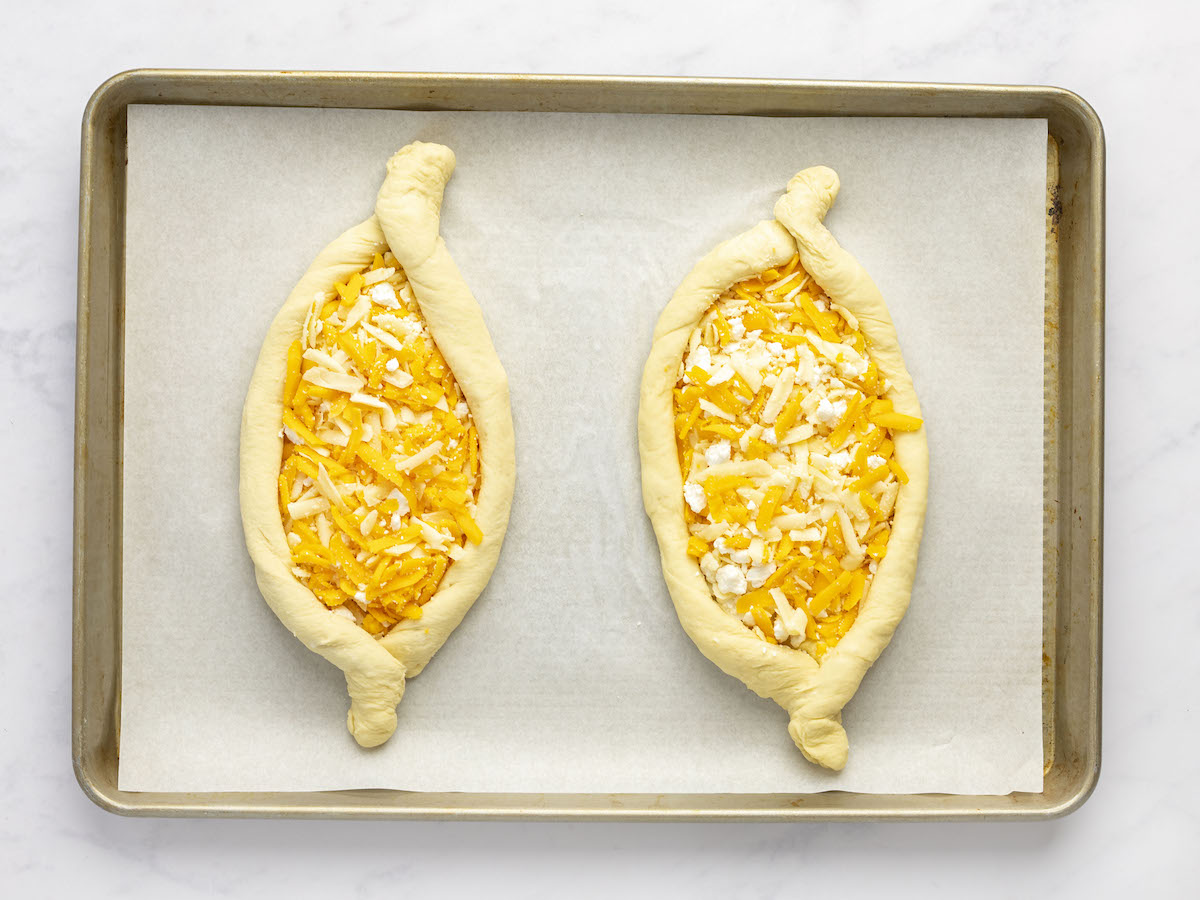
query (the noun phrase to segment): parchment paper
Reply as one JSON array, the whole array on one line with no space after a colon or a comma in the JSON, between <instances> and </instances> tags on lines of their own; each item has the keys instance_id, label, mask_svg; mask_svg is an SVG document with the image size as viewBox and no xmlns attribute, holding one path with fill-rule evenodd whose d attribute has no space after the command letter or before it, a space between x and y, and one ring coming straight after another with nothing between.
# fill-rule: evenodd
<instances>
[{"instance_id":1,"label":"parchment paper","mask_svg":"<svg viewBox=\"0 0 1200 900\"><path fill-rule=\"evenodd\" d=\"M1042 789L1041 717L1043 338L1045 122L1020 120L810 119L163 107L130 109L126 297L122 714L119 781L123 790L234 791L358 788L551 792L1010 792ZM844 714L852 755L841 775L805 763L786 733L787 714L711 666L682 633L662 582L652 533L641 507L635 429L638 383L656 317L685 274L715 244L766 218L792 173L819 162L839 171L844 189L829 219L835 235L866 265L889 303L926 416L932 463L928 518L910 612ZM268 323L302 272L327 241L370 214L389 154L412 139L441 141L456 150L459 165L447 195L442 231L483 312L510 378L518 449L518 486L505 548L489 588L425 672L408 685L394 738L375 752L359 749L345 730L346 694L341 673L294 641L258 596L236 506L238 425L245 390Z\"/></svg>"}]
</instances>

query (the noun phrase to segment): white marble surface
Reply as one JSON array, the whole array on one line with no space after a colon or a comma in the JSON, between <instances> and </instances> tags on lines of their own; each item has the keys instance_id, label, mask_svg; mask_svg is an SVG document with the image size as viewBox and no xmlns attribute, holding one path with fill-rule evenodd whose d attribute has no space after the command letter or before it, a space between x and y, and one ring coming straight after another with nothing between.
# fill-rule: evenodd
<instances>
[{"instance_id":1,"label":"white marble surface","mask_svg":"<svg viewBox=\"0 0 1200 900\"><path fill-rule=\"evenodd\" d=\"M808 887L922 896L934 891L976 896L1191 895L1198 865L1196 686L1200 681L1198 590L1184 566L1195 553L1200 422L1195 338L1200 323L1191 248L1197 229L1197 10L1191 3L929 2L811 3L792 13L779 3L488 4L262 3L251 11L215 12L202 3L115 2L6 6L0 57L0 282L5 310L0 332L0 470L7 474L0 577L8 610L0 653L0 888L6 896L356 896L472 893L599 896L613 892L741 897L791 896ZM124 820L94 808L74 783L69 758L69 644L74 311L79 119L90 92L107 76L136 66L385 69L896 79L1059 84L1079 92L1095 106L1107 128L1109 159L1105 744L1100 786L1084 808L1064 820L1034 825L837 825L833 826L470 824Z\"/></svg>"}]
</instances>

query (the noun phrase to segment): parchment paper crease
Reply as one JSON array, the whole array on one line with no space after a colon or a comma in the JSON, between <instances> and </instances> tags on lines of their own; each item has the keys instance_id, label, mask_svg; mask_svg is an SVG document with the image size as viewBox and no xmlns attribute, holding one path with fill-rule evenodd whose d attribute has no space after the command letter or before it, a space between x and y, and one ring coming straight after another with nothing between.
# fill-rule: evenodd
<instances>
[{"instance_id":1,"label":"parchment paper crease","mask_svg":"<svg viewBox=\"0 0 1200 900\"><path fill-rule=\"evenodd\" d=\"M159 107L133 107L129 119L126 303L122 712L119 779L121 790L250 791L386 787L423 790L555 792L804 792L818 790L996 793L1041 790L1041 603L1045 122L1020 120L810 119ZM844 184L829 225L877 281L888 301L926 414L932 461L927 525L910 612L844 715L853 751L840 776L806 764L787 736L783 712L707 663L684 636L671 610L640 501L635 428L638 379L656 317L684 275L709 248L767 216L791 174L814 163L833 166ZM475 608L403 699L396 736L376 752L359 749L345 730L346 693L339 673L290 637L259 597L241 538L236 493L238 416L254 359L269 322L298 277L325 243L370 213L388 154L413 139L444 142L459 156L441 230L481 306L510 379L518 445L518 485L509 535L495 576Z\"/></svg>"}]
</instances>

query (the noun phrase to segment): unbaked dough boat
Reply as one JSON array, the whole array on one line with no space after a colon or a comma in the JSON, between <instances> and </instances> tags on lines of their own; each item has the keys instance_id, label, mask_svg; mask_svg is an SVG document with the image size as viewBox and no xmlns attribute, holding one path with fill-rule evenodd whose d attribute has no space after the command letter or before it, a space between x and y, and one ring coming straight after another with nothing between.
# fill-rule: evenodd
<instances>
[{"instance_id":1,"label":"unbaked dough boat","mask_svg":"<svg viewBox=\"0 0 1200 900\"><path fill-rule=\"evenodd\" d=\"M719 246L697 264L661 314L643 376L639 420L644 505L656 531L665 579L682 626L703 653L721 669L788 710L790 736L808 759L833 770L843 769L849 750L840 712L887 644L909 603L925 511L928 456L920 409L884 299L865 271L822 224L840 186L834 171L818 166L795 175L769 220Z\"/></svg>"},{"instance_id":2,"label":"unbaked dough boat","mask_svg":"<svg viewBox=\"0 0 1200 900\"><path fill-rule=\"evenodd\" d=\"M406 678L418 674L462 619L492 575L507 525L514 483L514 441L506 377L480 312L438 232L444 188L454 168L454 153L437 144L413 143L391 157L373 216L340 236L322 251L287 299L267 333L247 395L242 419L240 497L245 536L262 595L280 619L305 645L344 671L351 700L347 727L362 746L378 746L393 733Z\"/></svg>"}]
</instances>

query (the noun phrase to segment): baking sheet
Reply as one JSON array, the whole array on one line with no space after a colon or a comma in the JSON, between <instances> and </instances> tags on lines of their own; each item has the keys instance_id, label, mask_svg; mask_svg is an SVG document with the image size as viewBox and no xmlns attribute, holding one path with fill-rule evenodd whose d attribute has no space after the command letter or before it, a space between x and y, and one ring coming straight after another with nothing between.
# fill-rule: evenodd
<instances>
[{"instance_id":1,"label":"baking sheet","mask_svg":"<svg viewBox=\"0 0 1200 900\"><path fill-rule=\"evenodd\" d=\"M1030 120L812 119L137 107L130 109L127 233L121 790L204 791L354 788L550 792L806 792L818 790L987 793L1041 790L1042 302L1046 125ZM656 315L699 255L767 214L790 174L815 162L835 166L845 187L829 223L885 291L924 407L932 454L929 515L912 606L894 641L845 712L852 760L838 776L805 764L786 735L786 714L704 661L678 627L659 574L652 534L640 508L635 433L637 384ZM245 387L266 326L294 282L325 242L369 214L388 153L412 139L440 140L455 148L460 166L448 194L442 232L481 304L512 385L520 480L505 551L487 592L427 670L409 684L395 737L382 749L362 752L344 731L345 695L341 675L290 637L258 597L242 541L236 501L237 423Z\"/></svg>"}]
</instances>

